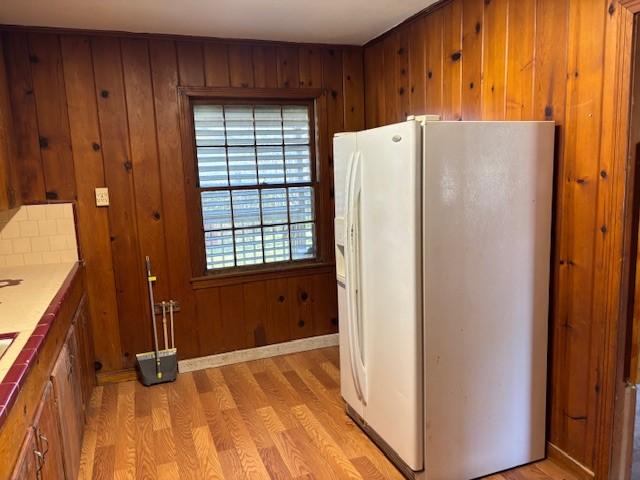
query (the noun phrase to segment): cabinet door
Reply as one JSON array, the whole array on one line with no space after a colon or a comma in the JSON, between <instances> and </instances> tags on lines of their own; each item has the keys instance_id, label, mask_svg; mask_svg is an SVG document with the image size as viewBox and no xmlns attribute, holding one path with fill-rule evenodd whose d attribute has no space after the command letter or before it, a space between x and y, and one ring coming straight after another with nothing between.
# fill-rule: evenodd
<instances>
[{"instance_id":1,"label":"cabinet door","mask_svg":"<svg viewBox=\"0 0 640 480\"><path fill-rule=\"evenodd\" d=\"M76 479L78 474L82 438L84 422L83 417L81 382L79 374L78 359L76 348L75 328L72 326L66 341L61 350L52 372L52 378L58 414L60 419L64 464L66 479Z\"/></svg>"},{"instance_id":2,"label":"cabinet door","mask_svg":"<svg viewBox=\"0 0 640 480\"><path fill-rule=\"evenodd\" d=\"M39 466L40 472L39 480L59 480L64 478L64 471L62 453L62 445L60 439L60 427L54 399L52 393L52 387L51 382L47 382L43 396L35 418L33 429L37 451L41 452L41 458Z\"/></svg>"},{"instance_id":3,"label":"cabinet door","mask_svg":"<svg viewBox=\"0 0 640 480\"><path fill-rule=\"evenodd\" d=\"M82 401L85 408L88 406L95 383L94 351L93 346L86 297L84 297L79 305L74 322L78 346L79 362L82 390Z\"/></svg>"},{"instance_id":4,"label":"cabinet door","mask_svg":"<svg viewBox=\"0 0 640 480\"><path fill-rule=\"evenodd\" d=\"M42 459L41 454L36 445L34 431L30 428L24 441L20 451L19 457L12 473L11 480L33 480L37 479L39 474L38 469Z\"/></svg>"}]
</instances>

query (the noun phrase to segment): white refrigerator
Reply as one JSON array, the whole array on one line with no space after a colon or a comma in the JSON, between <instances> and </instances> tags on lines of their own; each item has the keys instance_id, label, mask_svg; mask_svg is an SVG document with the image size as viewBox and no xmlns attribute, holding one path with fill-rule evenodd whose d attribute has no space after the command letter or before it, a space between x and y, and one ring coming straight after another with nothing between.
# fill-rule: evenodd
<instances>
[{"instance_id":1,"label":"white refrigerator","mask_svg":"<svg viewBox=\"0 0 640 480\"><path fill-rule=\"evenodd\" d=\"M334 143L336 269L339 300L341 389L348 413L408 478L431 480L457 480L472 479L544 458L548 313L554 134L553 122L455 122L426 120L409 121L355 133L336 134Z\"/></svg>"}]
</instances>

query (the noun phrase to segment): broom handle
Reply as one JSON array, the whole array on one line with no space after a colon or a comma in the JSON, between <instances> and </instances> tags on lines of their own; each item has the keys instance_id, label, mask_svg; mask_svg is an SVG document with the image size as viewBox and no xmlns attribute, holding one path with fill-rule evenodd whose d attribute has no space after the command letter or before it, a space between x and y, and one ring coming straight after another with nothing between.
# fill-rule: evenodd
<instances>
[{"instance_id":1,"label":"broom handle","mask_svg":"<svg viewBox=\"0 0 640 480\"><path fill-rule=\"evenodd\" d=\"M160 361L158 341L157 328L155 316L154 296L153 291L153 282L156 278L151 275L151 263L149 258L147 255L146 260L146 264L148 285L150 305L151 307L151 316L153 328L154 340L154 347L156 362L156 373L159 379L162 375L160 368Z\"/></svg>"},{"instance_id":2,"label":"broom handle","mask_svg":"<svg viewBox=\"0 0 640 480\"><path fill-rule=\"evenodd\" d=\"M175 348L174 327L174 304L175 304L174 300L171 300L169 304L170 318L170 324L171 344L171 348Z\"/></svg>"}]
</instances>

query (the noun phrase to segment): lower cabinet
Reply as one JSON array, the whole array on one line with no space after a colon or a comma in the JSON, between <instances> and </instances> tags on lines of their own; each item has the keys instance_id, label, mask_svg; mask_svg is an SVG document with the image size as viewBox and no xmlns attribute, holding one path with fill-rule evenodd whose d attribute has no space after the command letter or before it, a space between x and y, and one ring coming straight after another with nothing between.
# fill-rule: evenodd
<instances>
[{"instance_id":1,"label":"lower cabinet","mask_svg":"<svg viewBox=\"0 0 640 480\"><path fill-rule=\"evenodd\" d=\"M95 384L94 355L87 311L87 304L83 296L71 321L66 337L54 362L34 419L23 440L18 459L10 478L14 480L76 480L79 472L81 450L87 407Z\"/></svg>"},{"instance_id":2,"label":"lower cabinet","mask_svg":"<svg viewBox=\"0 0 640 480\"><path fill-rule=\"evenodd\" d=\"M68 335L51 373L56 402L57 410L60 420L60 426L65 475L66 479L76 479L78 474L84 422L84 412L82 398L82 391L80 363L75 327L71 325Z\"/></svg>"},{"instance_id":3,"label":"lower cabinet","mask_svg":"<svg viewBox=\"0 0 640 480\"><path fill-rule=\"evenodd\" d=\"M33 426L29 429L21 450L16 466L12 475L12 480L59 480L65 478L62 453L62 448L59 431L60 423L53 395L51 382L47 382L44 393L36 414Z\"/></svg>"}]
</instances>

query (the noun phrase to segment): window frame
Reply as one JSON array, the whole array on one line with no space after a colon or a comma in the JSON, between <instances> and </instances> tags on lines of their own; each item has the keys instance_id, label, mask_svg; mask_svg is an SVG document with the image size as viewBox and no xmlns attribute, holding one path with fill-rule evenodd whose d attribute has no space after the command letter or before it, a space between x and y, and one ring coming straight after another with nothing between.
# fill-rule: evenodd
<instances>
[{"instance_id":1,"label":"window frame","mask_svg":"<svg viewBox=\"0 0 640 480\"><path fill-rule=\"evenodd\" d=\"M328 208L325 198L332 181L322 176L331 171L323 163L322 158L327 155L321 140L323 136L319 126L326 122L319 100L322 96L321 89L262 89L195 87L179 87L180 118L183 142L183 166L185 173L186 200L192 275L192 281L203 281L230 277L271 274L278 272L289 275L295 270L328 265L328 232L332 209ZM303 183L312 187L314 196L315 258L229 267L218 269L207 269L202 210L200 191L216 190L199 186L199 179L193 110L196 104L245 105L273 104L278 105L304 105L309 107L309 142L311 158L311 182ZM279 185L255 185L252 189L273 188ZM232 187L223 189L231 191Z\"/></svg>"}]
</instances>

